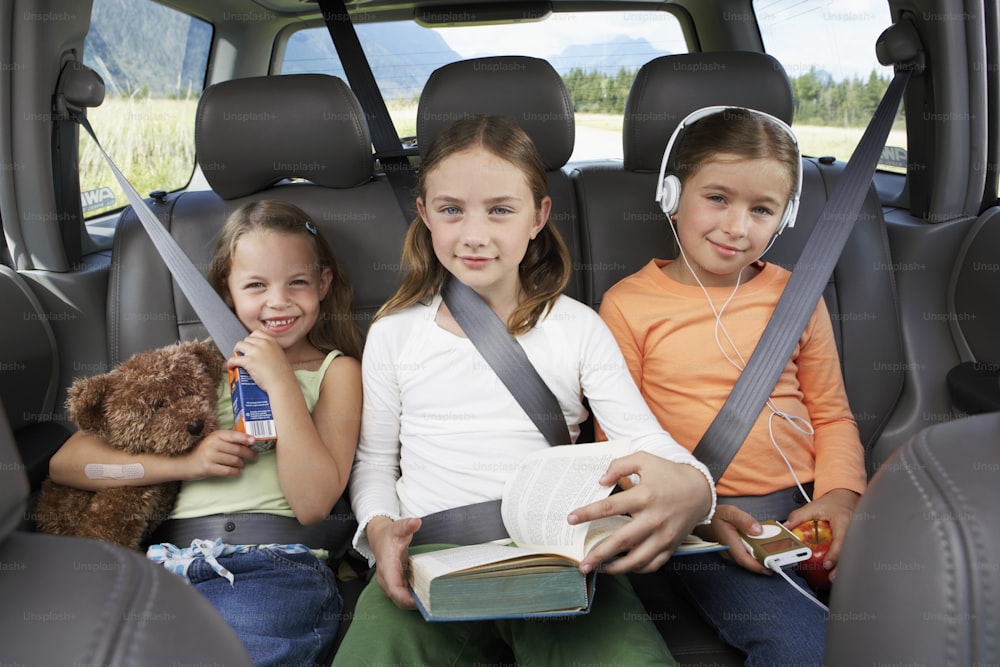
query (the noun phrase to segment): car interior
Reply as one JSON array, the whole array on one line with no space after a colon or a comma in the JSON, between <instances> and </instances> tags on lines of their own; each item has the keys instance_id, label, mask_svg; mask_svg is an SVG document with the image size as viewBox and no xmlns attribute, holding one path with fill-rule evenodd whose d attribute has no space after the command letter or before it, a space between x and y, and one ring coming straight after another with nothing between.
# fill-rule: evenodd
<instances>
[{"instance_id":1,"label":"car interior","mask_svg":"<svg viewBox=\"0 0 1000 667\"><path fill-rule=\"evenodd\" d=\"M129 10L125 0L12 0L0 13L0 218L5 240L0 268L0 301L14 310L0 327L0 664L250 664L245 651L221 617L189 587L136 553L94 540L39 534L31 510L52 456L75 428L64 412L67 390L75 378L105 372L138 352L208 335L130 205L80 181L88 139L65 110L75 109L96 120L106 104L156 96L143 88L143 67L119 77L123 64L93 57L94 44L134 42L137 24L168 10L191 22L171 60L203 64L190 102L190 165L183 184L138 185L154 214L196 266L206 270L215 238L229 213L247 202L280 198L308 212L345 265L354 289L353 316L361 333L399 284L402 243L413 216L413 188L424 150L453 120L474 114L502 114L521 124L543 156L553 205L550 217L568 246L574 269L565 293L597 310L606 290L650 261L676 254L654 194L663 150L681 119L702 106L721 105L757 108L804 130L802 64L768 52L769 20L795 9L769 0L574 1L524 2L346 2L295 0L151 0ZM836 5L809 0L801 6L823 25L873 23L880 37L867 45L890 78L895 66L912 70L896 126L907 147L889 150L870 182L823 294L834 328L847 393L865 450L870 485L855 512L830 596L826 664L983 665L1000 663L1000 534L993 512L1000 498L1000 232L997 199L1000 146L1000 3L916 0ZM578 153L593 123L554 61L519 50L516 31L563 14L617 12L638 24L647 12L670 16L685 50L642 57L627 81L608 156ZM484 42L476 54L423 66L418 88L409 98L413 127L397 131L387 109L391 87L376 66L392 55L392 25L437 29L505 27L508 41ZM632 575L634 586L680 665L740 665L745 657L715 634L689 603L644 575ZM803 148L801 202L794 228L781 234L764 259L793 270L843 175L850 157ZM296 34L307 34L343 68L331 74L295 52ZM343 636L364 581L353 568L342 568ZM97 135L113 158L126 154L135 135L105 124ZM800 38L819 43L830 36L822 32ZM153 121L155 113L135 111L138 121Z\"/></svg>"}]
</instances>

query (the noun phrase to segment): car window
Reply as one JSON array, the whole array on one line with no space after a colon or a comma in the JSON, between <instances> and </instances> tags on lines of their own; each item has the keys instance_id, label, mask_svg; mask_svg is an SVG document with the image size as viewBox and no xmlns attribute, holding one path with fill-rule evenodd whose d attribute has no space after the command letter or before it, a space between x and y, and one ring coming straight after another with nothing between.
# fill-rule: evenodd
<instances>
[{"instance_id":1,"label":"car window","mask_svg":"<svg viewBox=\"0 0 1000 667\"><path fill-rule=\"evenodd\" d=\"M876 6L866 0L845 0L834 4L824 0L755 0L753 4L766 51L783 63L792 84L795 108L793 125L804 155L832 156L840 160L849 159L893 76L893 69L880 65L875 54L876 39L892 22L886 6ZM902 108L881 156L880 169L905 173L906 161L906 140Z\"/></svg>"},{"instance_id":2,"label":"car window","mask_svg":"<svg viewBox=\"0 0 1000 667\"><path fill-rule=\"evenodd\" d=\"M625 102L637 69L650 60L663 55L688 51L678 19L667 11L636 11L557 13L539 21L504 25L428 27L412 22L357 24L357 33L398 132L403 137L415 135L417 104L420 92L433 70L447 63L469 58L496 55L522 55L543 58L550 62L566 82L576 110L576 146L571 160L622 158L621 130ZM281 74L319 72L345 77L326 27L298 29L289 37L279 70Z\"/></svg>"},{"instance_id":3,"label":"car window","mask_svg":"<svg viewBox=\"0 0 1000 667\"><path fill-rule=\"evenodd\" d=\"M84 63L99 73L105 82L106 96L102 105L88 111L88 118L103 146L141 195L157 190L173 191L187 186L195 167L194 124L197 102L205 83L212 32L210 24L148 0L94 0L90 28L84 43ZM124 194L89 135L81 131L79 164L82 207L85 217L92 218L123 207L128 203Z\"/></svg>"}]
</instances>

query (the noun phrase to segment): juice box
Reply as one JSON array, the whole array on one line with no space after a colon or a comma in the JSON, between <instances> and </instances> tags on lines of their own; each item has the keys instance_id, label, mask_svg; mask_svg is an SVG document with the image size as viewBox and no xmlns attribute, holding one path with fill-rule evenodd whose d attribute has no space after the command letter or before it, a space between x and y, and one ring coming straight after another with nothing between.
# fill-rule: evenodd
<instances>
[{"instance_id":1,"label":"juice box","mask_svg":"<svg viewBox=\"0 0 1000 667\"><path fill-rule=\"evenodd\" d=\"M277 438L276 429L267 393L260 388L245 369L239 367L229 368L228 375L234 418L234 429L255 436L256 442L250 447L255 451L267 451L275 446Z\"/></svg>"}]
</instances>

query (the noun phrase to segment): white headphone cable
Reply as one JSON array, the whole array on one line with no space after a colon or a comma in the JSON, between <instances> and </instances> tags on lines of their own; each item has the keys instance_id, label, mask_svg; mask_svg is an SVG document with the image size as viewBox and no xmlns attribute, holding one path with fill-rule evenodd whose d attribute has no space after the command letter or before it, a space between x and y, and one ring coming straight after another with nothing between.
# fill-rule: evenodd
<instances>
[{"instance_id":1,"label":"white headphone cable","mask_svg":"<svg viewBox=\"0 0 1000 667\"><path fill-rule=\"evenodd\" d=\"M800 593L808 599L826 612L829 612L829 608L813 595L801 587L785 573L781 567L777 565L772 565L770 569L782 576L784 579Z\"/></svg>"},{"instance_id":2,"label":"white headphone cable","mask_svg":"<svg viewBox=\"0 0 1000 667\"><path fill-rule=\"evenodd\" d=\"M725 359L741 373L747 364L732 338L721 321L722 314L734 297L741 283L743 266L738 273L736 284L720 309L716 309L709 293L690 263L681 243L671 216L667 215L668 223L673 235L681 257L691 274L703 293L715 318L714 336L717 347ZM772 444L786 465L796 485L806 502L811 502L811 497L799 479L793 467L776 440L773 425L774 416L782 418L794 429L808 436L814 435L815 431L807 419L780 411L769 396L766 403L770 411L768 419L768 432ZM739 364L726 352L719 337L720 329L739 360ZM770 249L777 237L776 233L758 259Z\"/></svg>"}]
</instances>

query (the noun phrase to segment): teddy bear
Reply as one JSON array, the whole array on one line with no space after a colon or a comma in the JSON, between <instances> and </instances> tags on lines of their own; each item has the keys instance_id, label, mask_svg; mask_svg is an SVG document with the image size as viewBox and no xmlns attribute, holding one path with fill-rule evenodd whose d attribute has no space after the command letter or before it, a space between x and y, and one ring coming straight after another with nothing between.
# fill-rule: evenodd
<instances>
[{"instance_id":1,"label":"teddy bear","mask_svg":"<svg viewBox=\"0 0 1000 667\"><path fill-rule=\"evenodd\" d=\"M148 453L175 456L188 452L219 425L216 413L218 387L225 369L225 358L210 342L189 341L141 352L124 361L107 373L76 379L68 391L67 407L69 416L79 428L99 436L113 447L133 454ZM180 488L180 482L110 488L94 492L62 486L46 478L41 488L35 511L36 528L41 532L94 538L136 549L171 512ZM137 464L118 466L95 461L85 466L84 473L93 478L142 478L141 466Z\"/></svg>"}]
</instances>

